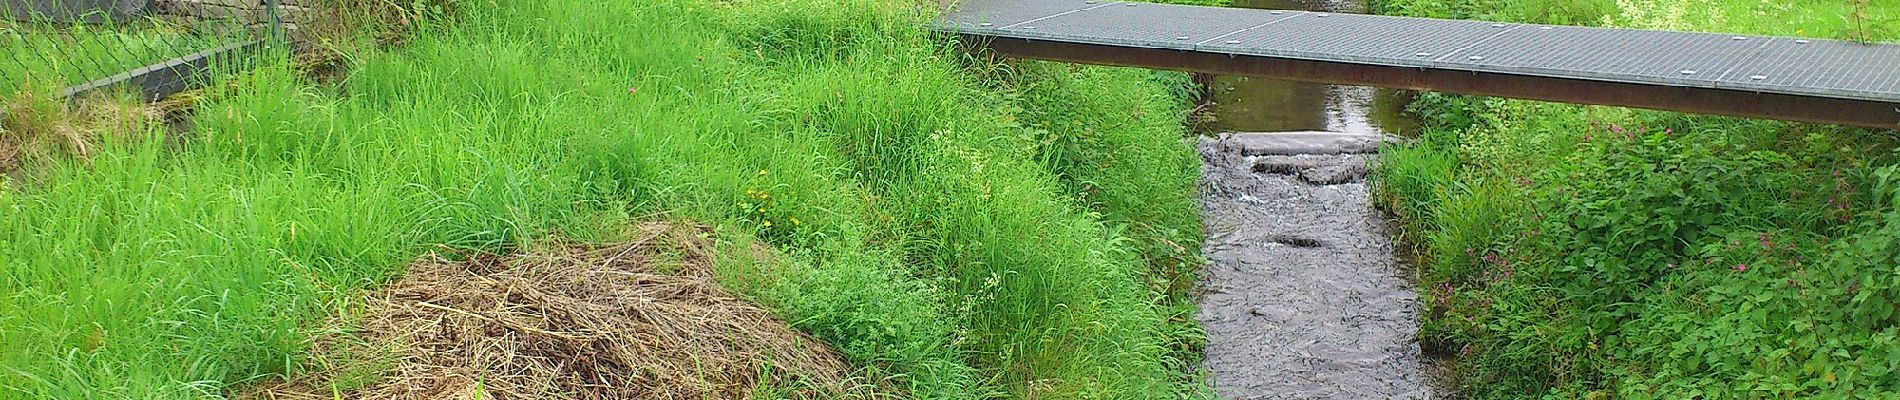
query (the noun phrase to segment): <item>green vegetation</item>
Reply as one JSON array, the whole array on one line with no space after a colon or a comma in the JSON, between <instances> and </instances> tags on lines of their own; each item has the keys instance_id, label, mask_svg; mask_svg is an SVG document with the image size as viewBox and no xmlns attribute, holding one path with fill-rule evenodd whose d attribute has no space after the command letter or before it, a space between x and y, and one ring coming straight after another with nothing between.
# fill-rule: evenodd
<instances>
[{"instance_id":1,"label":"green vegetation","mask_svg":"<svg viewBox=\"0 0 1900 400\"><path fill-rule=\"evenodd\" d=\"M631 221L659 216L713 222L736 247L755 237L785 253L780 263L724 262L721 279L843 352L868 378L888 380L896 392L918 398L1175 398L1201 395L1190 369L1200 341L1185 293L1198 262L1197 158L1183 140L1181 75L1036 63L1006 65L971 57L920 27L930 12L899 0L591 1L463 3L456 24L431 24L399 49L359 54L339 88L312 84L280 60L207 93L184 140L159 140L166 130L155 124L108 136L88 158L40 157L0 190L0 384L0 398L189 398L229 395L246 383L305 372L311 336L344 328L321 322L353 311L364 292L399 277L408 261L436 248L504 252L552 236L610 240Z\"/></svg>"},{"instance_id":2,"label":"green vegetation","mask_svg":"<svg viewBox=\"0 0 1900 400\"><path fill-rule=\"evenodd\" d=\"M1430 126L1418 145L1387 150L1377 179L1380 202L1399 217L1420 261L1418 280L1426 319L1420 335L1428 347L1456 357L1455 388L1472 398L1894 398L1900 388L1900 218L1895 132L1597 107L1427 94L1413 107ZM1411 15L1893 41L1900 3L1839 1L1760 2L1727 0L1563 0L1516 2L1478 0L1385 0L1378 10Z\"/></svg>"}]
</instances>

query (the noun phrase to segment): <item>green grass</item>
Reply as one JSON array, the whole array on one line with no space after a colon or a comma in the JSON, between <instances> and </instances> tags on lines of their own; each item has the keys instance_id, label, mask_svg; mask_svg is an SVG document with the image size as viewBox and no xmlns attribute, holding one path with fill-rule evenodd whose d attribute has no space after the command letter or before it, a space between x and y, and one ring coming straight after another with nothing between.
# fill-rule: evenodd
<instances>
[{"instance_id":1,"label":"green grass","mask_svg":"<svg viewBox=\"0 0 1900 400\"><path fill-rule=\"evenodd\" d=\"M50 161L30 165L41 177L0 188L0 294L0 398L188 398L223 395L249 381L306 372L307 343L328 316L348 312L364 292L399 277L407 260L439 247L502 252L554 234L605 241L629 220L657 214L712 222L737 246L755 238L782 249L782 263L725 262L721 279L843 351L868 376L889 379L916 398L1178 398L1202 391L1188 371L1199 341L1184 288L1198 265L1197 164L1181 126L1180 77L1137 71L1030 64L1008 66L970 58L919 27L928 14L899 1L853 0L583 2L561 1L474 5L450 28L422 32L401 49L359 56L340 93L305 82L280 62L241 77L200 104L188 140L126 140L105 144L89 163Z\"/></svg>"},{"instance_id":2,"label":"green grass","mask_svg":"<svg viewBox=\"0 0 1900 400\"><path fill-rule=\"evenodd\" d=\"M1891 398L1900 392L1900 345L1895 236L1895 132L1660 112L1430 94L1413 106L1430 127L1418 145L1387 150L1377 174L1380 203L1397 215L1422 264L1418 276L1425 317L1420 336L1427 346L1455 357L1453 387L1471 398ZM1891 41L1900 38L1891 28L1900 6L1894 2L1808 1L1781 3L1719 0L1555 0L1505 5L1489 1L1387 0L1379 6L1384 12L1429 16Z\"/></svg>"}]
</instances>

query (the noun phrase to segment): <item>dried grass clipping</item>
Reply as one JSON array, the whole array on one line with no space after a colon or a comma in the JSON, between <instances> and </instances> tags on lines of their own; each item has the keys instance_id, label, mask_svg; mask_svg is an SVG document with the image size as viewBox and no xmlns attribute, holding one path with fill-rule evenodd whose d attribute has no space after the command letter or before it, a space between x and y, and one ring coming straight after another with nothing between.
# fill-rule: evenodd
<instances>
[{"instance_id":1,"label":"dried grass clipping","mask_svg":"<svg viewBox=\"0 0 1900 400\"><path fill-rule=\"evenodd\" d=\"M268 385L245 397L255 398L500 399L751 399L759 386L778 388L773 397L815 398L837 393L849 367L828 347L720 287L711 276L709 230L682 224L653 223L640 226L639 240L609 247L561 245L549 251L504 257L480 256L453 263L433 254L411 266L406 277L370 300L358 333L322 339L316 352L373 364L375 349L394 350L395 356L381 363L375 378L356 384L349 368L340 367L296 382Z\"/></svg>"},{"instance_id":2,"label":"dried grass clipping","mask_svg":"<svg viewBox=\"0 0 1900 400\"><path fill-rule=\"evenodd\" d=\"M0 173L16 172L32 163L64 158L86 161L98 152L98 147L109 139L123 143L143 137L157 127L162 120L159 110L136 101L112 96L89 96L73 100L52 95L31 85L0 101Z\"/></svg>"}]
</instances>

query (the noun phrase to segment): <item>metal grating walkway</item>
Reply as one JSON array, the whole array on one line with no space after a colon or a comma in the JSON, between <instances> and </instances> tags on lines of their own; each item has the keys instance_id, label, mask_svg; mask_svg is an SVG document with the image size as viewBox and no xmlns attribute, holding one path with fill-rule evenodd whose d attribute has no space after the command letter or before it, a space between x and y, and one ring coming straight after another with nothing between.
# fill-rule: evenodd
<instances>
[{"instance_id":1,"label":"metal grating walkway","mask_svg":"<svg viewBox=\"0 0 1900 400\"><path fill-rule=\"evenodd\" d=\"M964 0L932 26L939 31L973 37L1010 56L1091 63L1232 73L1299 80L1457 92L1593 104L1603 104L1891 128L1900 127L1900 46L1796 38L1515 24L1312 12L1183 6L1091 0Z\"/></svg>"}]
</instances>

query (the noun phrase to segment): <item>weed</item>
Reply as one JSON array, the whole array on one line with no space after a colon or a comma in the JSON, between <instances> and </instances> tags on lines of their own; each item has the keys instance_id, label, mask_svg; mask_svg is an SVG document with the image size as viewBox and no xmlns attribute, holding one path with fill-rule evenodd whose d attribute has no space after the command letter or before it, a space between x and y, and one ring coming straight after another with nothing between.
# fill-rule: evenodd
<instances>
[{"instance_id":1,"label":"weed","mask_svg":"<svg viewBox=\"0 0 1900 400\"><path fill-rule=\"evenodd\" d=\"M1847 9L1844 16L1844 27L1842 35L1845 39L1863 43L1874 43L1884 40L1892 40L1900 35L1893 27L1893 22L1900 18L1900 14L1892 13L1890 8L1875 9L1872 0L1847 0Z\"/></svg>"}]
</instances>

